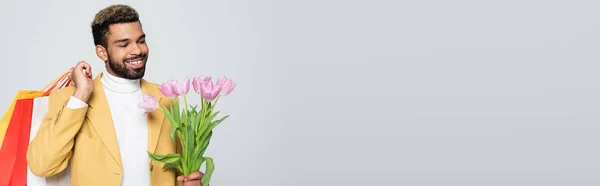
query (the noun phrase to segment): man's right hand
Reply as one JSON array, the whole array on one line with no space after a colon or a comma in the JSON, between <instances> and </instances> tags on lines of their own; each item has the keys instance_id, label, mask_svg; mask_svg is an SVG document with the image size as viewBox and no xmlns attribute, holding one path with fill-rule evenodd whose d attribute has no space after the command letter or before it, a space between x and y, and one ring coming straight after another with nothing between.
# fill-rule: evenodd
<instances>
[{"instance_id":1,"label":"man's right hand","mask_svg":"<svg viewBox=\"0 0 600 186\"><path fill-rule=\"evenodd\" d=\"M73 95L75 97L81 100L82 101L87 103L92 92L94 87L94 84L92 76L92 71L91 67L88 63L84 61L81 61L77 63L77 64L74 68L71 75L71 78L75 85L76 89L76 90ZM85 69L85 74L84 72Z\"/></svg>"}]
</instances>

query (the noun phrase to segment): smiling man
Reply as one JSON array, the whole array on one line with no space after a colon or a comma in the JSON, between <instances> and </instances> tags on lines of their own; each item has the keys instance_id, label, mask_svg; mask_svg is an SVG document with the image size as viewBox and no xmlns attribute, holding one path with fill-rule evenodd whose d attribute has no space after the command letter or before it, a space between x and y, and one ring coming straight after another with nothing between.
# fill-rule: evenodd
<instances>
[{"instance_id":1,"label":"smiling man","mask_svg":"<svg viewBox=\"0 0 600 186\"><path fill-rule=\"evenodd\" d=\"M143 79L149 54L149 50L138 14L132 7L125 5L112 5L98 12L91 25L96 54L105 64L105 70L92 80L92 68L86 61L80 61L73 69L72 78L75 85L53 92L49 97L49 111L46 115L35 138L31 141L27 154L27 159L31 172L38 176L48 177L60 173L70 165L71 186L121 186L147 186L154 185L167 186L179 184L188 185L200 185L202 173L198 171L187 177L179 176L174 169L163 169L163 163L150 161L147 152L162 154L175 153L181 150L170 139L170 126L160 109L147 114L138 105L142 102L144 93L151 94L159 99L160 103L168 107L174 101L162 95L155 84Z\"/></svg>"}]
</instances>

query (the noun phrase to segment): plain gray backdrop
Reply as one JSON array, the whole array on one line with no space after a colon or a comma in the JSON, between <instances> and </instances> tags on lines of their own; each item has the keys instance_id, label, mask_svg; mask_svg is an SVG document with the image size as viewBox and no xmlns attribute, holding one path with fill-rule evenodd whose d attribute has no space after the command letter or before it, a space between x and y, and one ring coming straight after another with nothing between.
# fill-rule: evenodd
<instances>
[{"instance_id":1,"label":"plain gray backdrop","mask_svg":"<svg viewBox=\"0 0 600 186\"><path fill-rule=\"evenodd\" d=\"M0 6L0 50L2 87L0 105L2 114L18 90L41 88L80 60L87 60L97 75L105 66L95 55L90 24L96 12L112 3L127 3L138 9L150 49L146 79L157 83L197 75L226 76L237 82L236 91L219 101L219 110L232 116L217 127L207 154L215 159L216 168L211 185L218 186L401 186L577 186L600 185L600 128L599 43L600 27L597 1L561 0L519 0L485 1L464 0L386 1L382 0L360 1L323 0L283 1L270 0L168 1L1 1Z\"/></svg>"}]
</instances>

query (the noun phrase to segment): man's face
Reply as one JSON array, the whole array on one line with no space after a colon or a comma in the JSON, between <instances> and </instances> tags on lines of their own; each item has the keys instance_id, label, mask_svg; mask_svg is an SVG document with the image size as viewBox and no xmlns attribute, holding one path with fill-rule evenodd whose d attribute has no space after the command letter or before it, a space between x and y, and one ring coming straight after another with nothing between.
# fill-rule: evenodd
<instances>
[{"instance_id":1,"label":"man's face","mask_svg":"<svg viewBox=\"0 0 600 186\"><path fill-rule=\"evenodd\" d=\"M106 49L108 61L107 71L117 76L127 79L139 79L143 77L145 72L145 68L149 52L148 48L145 41L145 35L139 22L134 22L132 23L124 23L114 24L109 27L109 34L107 37L107 47Z\"/></svg>"}]
</instances>

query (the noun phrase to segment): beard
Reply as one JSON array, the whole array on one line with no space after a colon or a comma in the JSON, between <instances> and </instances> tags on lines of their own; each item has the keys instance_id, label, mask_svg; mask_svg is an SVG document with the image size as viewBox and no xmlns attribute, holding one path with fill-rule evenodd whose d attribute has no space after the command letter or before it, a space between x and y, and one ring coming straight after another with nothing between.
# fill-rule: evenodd
<instances>
[{"instance_id":1,"label":"beard","mask_svg":"<svg viewBox=\"0 0 600 186\"><path fill-rule=\"evenodd\" d=\"M147 58L147 54L140 54L140 55L122 59L123 60L116 60L112 58L109 54L107 54L109 61L108 59L108 64L110 68L117 76L125 79L134 80L140 79L144 77ZM130 60L138 59L140 58L144 59L143 60L143 67L138 69L128 69L126 63L125 65L125 61Z\"/></svg>"}]
</instances>

